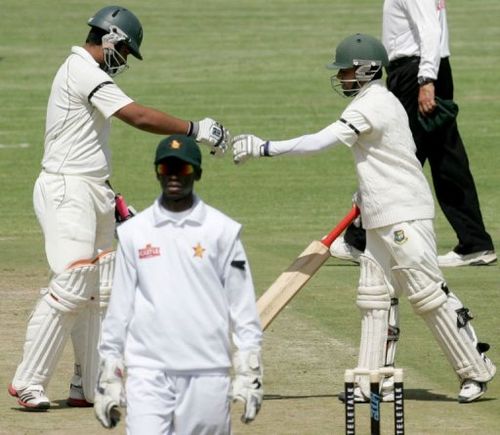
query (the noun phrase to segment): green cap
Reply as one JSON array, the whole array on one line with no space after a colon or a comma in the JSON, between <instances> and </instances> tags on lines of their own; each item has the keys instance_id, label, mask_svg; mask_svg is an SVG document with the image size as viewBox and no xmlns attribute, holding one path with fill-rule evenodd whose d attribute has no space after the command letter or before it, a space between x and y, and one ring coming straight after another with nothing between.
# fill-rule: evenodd
<instances>
[{"instance_id":1,"label":"green cap","mask_svg":"<svg viewBox=\"0 0 500 435\"><path fill-rule=\"evenodd\" d=\"M176 134L177 135L172 135L162 140L158 145L156 151L155 159L154 163L157 164L166 159L172 157L174 157L178 159L191 164L196 167L201 168L202 155L199 147L193 138L184 135Z\"/></svg>"}]
</instances>

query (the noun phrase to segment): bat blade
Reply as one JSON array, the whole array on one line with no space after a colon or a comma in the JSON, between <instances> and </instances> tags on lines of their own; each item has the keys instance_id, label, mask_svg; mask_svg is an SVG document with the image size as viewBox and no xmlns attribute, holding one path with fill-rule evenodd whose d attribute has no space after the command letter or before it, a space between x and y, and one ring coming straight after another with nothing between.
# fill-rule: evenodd
<instances>
[{"instance_id":1,"label":"bat blade","mask_svg":"<svg viewBox=\"0 0 500 435\"><path fill-rule=\"evenodd\" d=\"M257 306L259 313L262 327L264 331L279 313L302 288L330 256L329 249L319 241L313 241L299 256L290 266L287 270L282 273L261 297L257 300Z\"/></svg>"},{"instance_id":2,"label":"bat blade","mask_svg":"<svg viewBox=\"0 0 500 435\"><path fill-rule=\"evenodd\" d=\"M265 330L278 314L305 285L309 280L326 261L330 257L329 248L331 244L359 214L357 207L353 207L350 211L332 231L320 241L314 240L297 258L275 281L257 301L257 306L260 317L262 329Z\"/></svg>"}]
</instances>

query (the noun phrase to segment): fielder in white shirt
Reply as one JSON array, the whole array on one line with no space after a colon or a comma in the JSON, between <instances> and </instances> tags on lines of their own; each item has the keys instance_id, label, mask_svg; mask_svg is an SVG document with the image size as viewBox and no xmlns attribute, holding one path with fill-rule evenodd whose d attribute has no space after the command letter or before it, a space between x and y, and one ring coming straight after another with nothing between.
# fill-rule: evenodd
<instances>
[{"instance_id":1,"label":"fielder in white shirt","mask_svg":"<svg viewBox=\"0 0 500 435\"><path fill-rule=\"evenodd\" d=\"M97 345L101 321L109 300L114 264L115 195L108 181L111 175L111 157L108 142L113 116L140 130L163 135L178 133L192 135L198 141L211 147L213 152L224 152L228 134L221 125L209 118L196 122L186 121L135 102L118 87L112 78L128 68L127 59L129 54L141 60L140 48L143 37L143 28L137 17L127 9L119 6L106 6L87 21L90 28L84 47L74 47L54 78L47 108L44 152L41 172L36 182L33 197L35 211L44 235L46 256L51 270L51 278L47 288L42 289L40 299L29 319L22 359L8 389L22 407L45 410L51 406L46 390L67 341L71 335L75 358L75 372L70 385L68 405L80 407L92 406L98 366Z\"/></svg>"},{"instance_id":2,"label":"fielder in white shirt","mask_svg":"<svg viewBox=\"0 0 500 435\"><path fill-rule=\"evenodd\" d=\"M263 400L261 350L262 332L256 307L254 290L250 269L240 237L241 225L205 203L193 193L193 184L201 178L201 153L194 140L182 135L173 135L161 141L157 148L155 160L156 175L163 192L153 205L118 227L119 246L117 252L116 269L110 303L103 325L99 353L102 360L95 400L96 416L106 428L115 426L119 419L118 407L124 405L122 378L123 366L127 368L126 386L127 434L230 434L230 399L245 401L245 410L242 419L246 424L255 418ZM231 386L229 371L233 364L235 377ZM233 345L236 353L231 358Z\"/></svg>"},{"instance_id":3,"label":"fielder in white shirt","mask_svg":"<svg viewBox=\"0 0 500 435\"><path fill-rule=\"evenodd\" d=\"M438 266L435 238L433 227L434 210L432 194L415 153L415 147L404 108L396 97L381 82L382 68L388 64L387 52L381 42L369 35L357 34L345 39L336 47L335 61L327 67L338 70L338 74L332 78L336 89L340 88L345 96L354 97L339 119L319 132L283 141L265 141L253 135L240 135L233 139L234 162L240 164L250 158L314 152L341 144L348 146L353 151L359 183L357 203L361 211L362 223L367 235L366 249L360 258L360 274L357 301L362 316L360 349L358 360L358 368L375 369L394 364L395 342L398 330L398 312L390 303L404 293L416 312L424 319L460 380L459 402L468 402L478 399L486 390L486 385L494 376L496 368L484 353L490 347L485 343L480 343L470 323L472 317L454 293L450 291ZM356 401L368 401L369 389L366 379L358 380L359 384L356 390ZM383 385L382 393L385 400L393 400L393 379L389 377Z\"/></svg>"}]
</instances>

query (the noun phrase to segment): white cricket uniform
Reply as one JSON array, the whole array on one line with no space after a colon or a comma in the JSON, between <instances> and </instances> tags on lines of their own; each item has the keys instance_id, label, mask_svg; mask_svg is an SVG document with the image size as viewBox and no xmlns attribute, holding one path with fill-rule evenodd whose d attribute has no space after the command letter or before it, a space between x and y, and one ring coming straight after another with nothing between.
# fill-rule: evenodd
<instances>
[{"instance_id":1,"label":"white cricket uniform","mask_svg":"<svg viewBox=\"0 0 500 435\"><path fill-rule=\"evenodd\" d=\"M52 87L47 109L44 155L42 162L42 171L35 185L34 194L35 211L44 232L47 257L52 270L59 274L70 264L78 260L94 258L98 250L110 249L112 245L114 225L114 194L105 182L111 175L110 151L108 146L111 118L114 113L134 101L121 91L108 74L104 72L85 48L75 46L56 74Z\"/></svg>"},{"instance_id":2,"label":"white cricket uniform","mask_svg":"<svg viewBox=\"0 0 500 435\"><path fill-rule=\"evenodd\" d=\"M169 213L157 200L153 205L118 228L119 245L111 300L103 325L101 342L99 349L101 358L112 359L124 356L128 371L127 386L127 425L130 433L160 433L158 428L172 430L172 419L175 414L176 433L206 433L192 425L202 421L206 431L210 426L219 430L211 433L229 433L229 369L231 365L231 341L239 350L260 349L262 336L251 275L245 252L239 238L240 225L196 197L193 207L186 213ZM199 394L204 391L211 398L200 401Z\"/></svg>"},{"instance_id":3,"label":"white cricket uniform","mask_svg":"<svg viewBox=\"0 0 500 435\"><path fill-rule=\"evenodd\" d=\"M385 366L388 347L388 322L391 306L391 298L398 297L401 291L405 292L414 309L426 322L459 378L486 382L493 377L496 368L477 350L477 337L466 316L461 318L458 313L467 312L460 300L448 290L437 262L436 242L433 226L434 209L431 191L415 154L415 147L404 108L396 97L378 80L364 85L342 114L340 119L318 133L286 141L270 142L268 146L269 155L310 152L342 143L350 147L354 155L359 183L359 206L367 237L365 253L361 256L357 303L362 315L361 338L358 367L373 369ZM369 390L365 379L357 381L368 396Z\"/></svg>"},{"instance_id":4,"label":"white cricket uniform","mask_svg":"<svg viewBox=\"0 0 500 435\"><path fill-rule=\"evenodd\" d=\"M385 0L384 4L382 36L382 41L387 50L389 60L393 61L399 58L418 56L420 60L418 76L422 77L437 78L441 58L450 57L449 38L445 5L445 0Z\"/></svg>"},{"instance_id":5,"label":"white cricket uniform","mask_svg":"<svg viewBox=\"0 0 500 435\"><path fill-rule=\"evenodd\" d=\"M33 199L35 211L44 235L47 260L53 273L47 289L43 290L28 325L22 361L18 366L12 384L18 390L34 385L46 387L54 371L70 332L75 352L75 365L79 376L71 382L81 384L87 401L92 402L98 366L97 346L101 313L106 303L100 294L97 265L91 263L99 252L109 250L113 247L114 225L114 193L106 182L110 175L110 152L108 146L111 117L116 111L132 102L99 66L87 50L81 47L73 47L71 53L59 69L54 79L47 107L46 129L42 170L34 186ZM55 306L51 302L63 299L65 303Z\"/></svg>"},{"instance_id":6,"label":"white cricket uniform","mask_svg":"<svg viewBox=\"0 0 500 435\"><path fill-rule=\"evenodd\" d=\"M276 155L286 153L297 154L317 151L340 144L345 144L353 151L359 183L360 207L363 225L368 230L409 220L424 219L432 219L434 215L434 207L431 191L415 154L415 146L409 129L407 116L401 104L393 94L386 89L381 80L376 80L364 86L344 111L339 119L316 134L307 135L286 141L270 141L269 146L269 155Z\"/></svg>"},{"instance_id":7,"label":"white cricket uniform","mask_svg":"<svg viewBox=\"0 0 500 435\"><path fill-rule=\"evenodd\" d=\"M434 205L431 191L415 153L415 145L409 128L407 114L399 101L384 85L380 79L365 84L344 111L339 119L319 132L285 141L270 141L269 146L270 156L286 153L295 154L313 152L341 144L348 146L353 151L358 179L358 203L361 213L363 227L367 230L367 246L364 254L375 259L383 268L389 283L392 283L391 268L401 262L413 259L411 264L425 262L424 267L435 275L441 276L434 254L436 250L432 221L434 214ZM415 231L413 243L397 244L398 249L394 250L391 246L395 241L387 238L385 243L373 243L382 233L404 238L409 230L407 222L430 221ZM417 222L409 226L421 226Z\"/></svg>"}]
</instances>

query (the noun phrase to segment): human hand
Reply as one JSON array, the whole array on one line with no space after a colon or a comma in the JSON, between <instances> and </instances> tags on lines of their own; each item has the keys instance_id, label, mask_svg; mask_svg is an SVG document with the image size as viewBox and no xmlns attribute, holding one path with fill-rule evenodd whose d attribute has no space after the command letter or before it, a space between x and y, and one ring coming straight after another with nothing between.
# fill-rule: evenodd
<instances>
[{"instance_id":1,"label":"human hand","mask_svg":"<svg viewBox=\"0 0 500 435\"><path fill-rule=\"evenodd\" d=\"M233 153L233 160L235 164L240 164L245 162L249 159L253 157L260 157L265 155L265 148L266 142L260 138L256 136L249 134L237 135L232 141Z\"/></svg>"},{"instance_id":2,"label":"human hand","mask_svg":"<svg viewBox=\"0 0 500 435\"><path fill-rule=\"evenodd\" d=\"M233 401L239 401L244 403L245 407L244 411L241 417L241 421L247 424L254 420L261 407L264 396L262 382L263 371L261 363L260 352L255 350L248 351L237 351L233 357L233 363L235 375L232 385L232 391Z\"/></svg>"},{"instance_id":3,"label":"human hand","mask_svg":"<svg viewBox=\"0 0 500 435\"><path fill-rule=\"evenodd\" d=\"M433 112L436 106L435 95L435 89L433 81L428 83L424 84L419 87L418 102L418 106L419 112L425 116Z\"/></svg>"},{"instance_id":4,"label":"human hand","mask_svg":"<svg viewBox=\"0 0 500 435\"><path fill-rule=\"evenodd\" d=\"M223 127L223 125L216 121L210 118L205 118L192 124L192 129L189 135L195 137L196 141L205 145L207 145L212 148L210 152L212 155L221 156L226 152L229 143L231 139L229 131Z\"/></svg>"},{"instance_id":5,"label":"human hand","mask_svg":"<svg viewBox=\"0 0 500 435\"><path fill-rule=\"evenodd\" d=\"M126 407L125 396L125 390L123 380L123 375L124 369L122 360L103 360L100 365L97 384L94 401L94 410L96 417L104 427L110 429L116 426L120 422L121 414L119 407Z\"/></svg>"}]
</instances>

